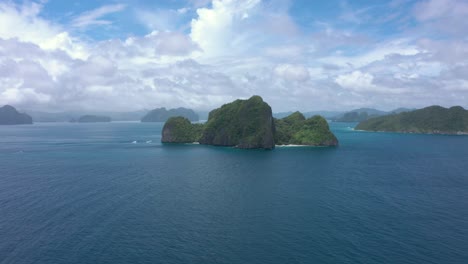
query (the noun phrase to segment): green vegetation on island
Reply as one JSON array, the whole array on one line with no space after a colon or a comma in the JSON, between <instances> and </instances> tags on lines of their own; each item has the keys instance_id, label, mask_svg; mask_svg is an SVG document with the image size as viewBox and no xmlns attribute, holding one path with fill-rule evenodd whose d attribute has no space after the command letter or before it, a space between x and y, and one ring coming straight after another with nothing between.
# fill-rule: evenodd
<instances>
[{"instance_id":1,"label":"green vegetation on island","mask_svg":"<svg viewBox=\"0 0 468 264\"><path fill-rule=\"evenodd\" d=\"M170 117L164 125L162 133L162 143L189 143L198 142L202 135L204 126L203 124L192 124L188 118L182 117Z\"/></svg>"},{"instance_id":2,"label":"green vegetation on island","mask_svg":"<svg viewBox=\"0 0 468 264\"><path fill-rule=\"evenodd\" d=\"M171 109L167 110L167 109L163 107L164 108L159 108L152 110L145 115L141 120L141 122L164 122L168 120L168 119L172 117L181 116L186 118L190 121L197 121L199 120L199 116L192 109L182 108Z\"/></svg>"},{"instance_id":3,"label":"green vegetation on island","mask_svg":"<svg viewBox=\"0 0 468 264\"><path fill-rule=\"evenodd\" d=\"M374 118L361 122L356 126L355 130L378 131L398 132L411 133L451 134L463 134L468 133L468 111L459 106L452 107L448 109L440 106L432 106L409 112L407 112Z\"/></svg>"},{"instance_id":4,"label":"green vegetation on island","mask_svg":"<svg viewBox=\"0 0 468 264\"><path fill-rule=\"evenodd\" d=\"M88 115L83 115L85 116L81 116L77 121L77 122L82 123L88 123L105 122L111 122L111 118L106 116Z\"/></svg>"},{"instance_id":5,"label":"green vegetation on island","mask_svg":"<svg viewBox=\"0 0 468 264\"><path fill-rule=\"evenodd\" d=\"M0 108L0 125L9 125L28 124L32 124L33 122L32 117L24 113L20 113L13 107L9 105L6 105Z\"/></svg>"},{"instance_id":6,"label":"green vegetation on island","mask_svg":"<svg viewBox=\"0 0 468 264\"><path fill-rule=\"evenodd\" d=\"M411 111L415 109L402 108L398 108L388 112L375 109L371 108L359 108L361 109L356 109L336 116L330 119L335 122L362 122L369 119L376 117L383 116L405 112Z\"/></svg>"},{"instance_id":7,"label":"green vegetation on island","mask_svg":"<svg viewBox=\"0 0 468 264\"><path fill-rule=\"evenodd\" d=\"M200 141L200 144L214 145L219 146L235 146L239 148L255 148L272 149L275 147L274 136L274 124L271 107L259 96L253 96L247 100L238 100L224 105L220 108L211 111Z\"/></svg>"},{"instance_id":8,"label":"green vegetation on island","mask_svg":"<svg viewBox=\"0 0 468 264\"><path fill-rule=\"evenodd\" d=\"M330 130L327 122L322 116L314 116L306 119L302 113L298 112L294 112L293 114L281 119L275 119L276 132L275 135L275 141L277 145L300 145L323 146L334 146L338 145L338 141L334 134Z\"/></svg>"},{"instance_id":9,"label":"green vegetation on island","mask_svg":"<svg viewBox=\"0 0 468 264\"><path fill-rule=\"evenodd\" d=\"M205 124L192 124L187 118L181 117L175 117L171 118L165 123L162 134L162 143L185 143L198 142L202 144L220 146L232 146L240 148L253 149L273 149L276 144L283 145L338 146L338 141L334 135L330 130L327 121L322 117L316 116L306 119L303 114L296 112L282 119L273 119L271 108L260 96L254 96L247 100L236 100L210 112L208 120Z\"/></svg>"}]
</instances>

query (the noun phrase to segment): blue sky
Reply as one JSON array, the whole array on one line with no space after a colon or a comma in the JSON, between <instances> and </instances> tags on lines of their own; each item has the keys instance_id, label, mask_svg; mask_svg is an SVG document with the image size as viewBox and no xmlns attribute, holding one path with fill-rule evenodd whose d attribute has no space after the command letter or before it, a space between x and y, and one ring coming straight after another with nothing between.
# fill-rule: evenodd
<instances>
[{"instance_id":1,"label":"blue sky","mask_svg":"<svg viewBox=\"0 0 468 264\"><path fill-rule=\"evenodd\" d=\"M362 107L373 107L388 110L399 107L422 107L435 104L446 106L459 105L467 107L468 87L468 21L468 2L460 0L413 0L369 1L331 0L327 1L257 0L214 0L156 1L142 0L84 1L38 0L12 1L0 1L0 104L11 104L21 108L48 111L77 110L107 110L122 111L161 107L189 107L200 110L208 110L234 99L259 94L277 111L300 110L344 110Z\"/></svg>"},{"instance_id":2,"label":"blue sky","mask_svg":"<svg viewBox=\"0 0 468 264\"><path fill-rule=\"evenodd\" d=\"M124 38L135 35L144 35L155 29L160 30L176 30L189 33L191 20L197 17L196 11L198 7L211 7L211 1L146 1L142 0L134 1L76 1L72 4L66 1L56 0L50 0L43 6L42 17L65 25L73 23L73 19L87 12L104 7L121 6L118 11L110 12L98 18L110 22L111 26L103 27L91 26L83 30L87 36L97 40L102 40L108 38ZM320 31L324 23L330 24L341 29L366 32L376 38L384 38L401 32L402 28L410 27L413 23L411 17L404 15L411 11L417 1L345 1L341 0L319 1L301 0L295 1L276 0L278 1L264 1L264 7L273 12L288 12L291 18L302 31L310 33ZM149 25L140 19L139 14L142 10L155 15L180 11L178 14L172 14L170 28ZM24 1L15 1L20 4ZM184 13L180 13L183 9Z\"/></svg>"}]
</instances>

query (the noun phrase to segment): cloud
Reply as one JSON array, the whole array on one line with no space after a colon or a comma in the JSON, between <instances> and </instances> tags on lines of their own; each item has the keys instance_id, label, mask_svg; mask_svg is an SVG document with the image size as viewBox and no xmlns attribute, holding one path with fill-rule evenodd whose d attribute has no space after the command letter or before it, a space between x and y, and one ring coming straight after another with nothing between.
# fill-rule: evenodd
<instances>
[{"instance_id":1,"label":"cloud","mask_svg":"<svg viewBox=\"0 0 468 264\"><path fill-rule=\"evenodd\" d=\"M199 50L198 46L187 36L179 33L174 33L167 32L163 33L159 33L159 39L155 45L156 51L161 54L172 55L186 55L196 50Z\"/></svg>"},{"instance_id":2,"label":"cloud","mask_svg":"<svg viewBox=\"0 0 468 264\"><path fill-rule=\"evenodd\" d=\"M423 22L428 29L425 29L434 33L436 29L440 34L448 34L460 37L466 36L468 32L468 21L466 18L468 15L468 4L466 1L454 0L428 0L424 1L421 1L415 5L413 10L415 17L418 21Z\"/></svg>"},{"instance_id":3,"label":"cloud","mask_svg":"<svg viewBox=\"0 0 468 264\"><path fill-rule=\"evenodd\" d=\"M304 47L300 45L279 45L281 46L276 46L266 47L264 50L264 54L269 57L285 59L286 58L296 58L302 56L306 52Z\"/></svg>"},{"instance_id":4,"label":"cloud","mask_svg":"<svg viewBox=\"0 0 468 264\"><path fill-rule=\"evenodd\" d=\"M302 82L307 81L310 77L308 70L303 66L301 65L297 65L283 64L281 65L277 65L273 70L275 75L288 81L293 81Z\"/></svg>"},{"instance_id":5,"label":"cloud","mask_svg":"<svg viewBox=\"0 0 468 264\"><path fill-rule=\"evenodd\" d=\"M202 51L201 55L205 58L221 57L226 56L248 56L262 51L262 45L283 44L286 38L295 37L299 32L298 28L292 18L284 10L281 12L277 11L274 6L267 5L260 0L213 0L211 6L197 9L196 13L197 17L191 20L191 31L190 35L194 42L198 43Z\"/></svg>"},{"instance_id":6,"label":"cloud","mask_svg":"<svg viewBox=\"0 0 468 264\"><path fill-rule=\"evenodd\" d=\"M152 31L177 31L182 27L183 21L189 10L188 8L181 8L176 10L170 9L158 9L154 10L142 9L141 8L134 10L138 21L148 29Z\"/></svg>"},{"instance_id":7,"label":"cloud","mask_svg":"<svg viewBox=\"0 0 468 264\"><path fill-rule=\"evenodd\" d=\"M223 1L219 0L213 0L211 8L201 8L197 9L198 18L192 20L191 25L191 37L201 48L206 55L211 56L220 56L225 55L227 51L236 52L236 50L242 49L242 43L246 36L240 32L235 32L234 28L245 20L249 19L249 13L254 11L255 7L260 3L260 0L241 0L243 1L227 0Z\"/></svg>"},{"instance_id":8,"label":"cloud","mask_svg":"<svg viewBox=\"0 0 468 264\"><path fill-rule=\"evenodd\" d=\"M87 11L79 15L79 16L72 20L71 25L77 28L84 28L95 25L108 25L114 23L110 20L101 19L110 14L123 11L127 7L123 4L113 4L111 5L105 5L93 10Z\"/></svg>"},{"instance_id":9,"label":"cloud","mask_svg":"<svg viewBox=\"0 0 468 264\"><path fill-rule=\"evenodd\" d=\"M341 75L337 76L335 80L335 82L345 89L348 89L358 91L376 91L377 87L373 84L373 79L374 79L373 75L359 71L354 71L354 72Z\"/></svg>"},{"instance_id":10,"label":"cloud","mask_svg":"<svg viewBox=\"0 0 468 264\"><path fill-rule=\"evenodd\" d=\"M395 1L394 8L405 11L415 24L396 33L380 35L359 26L342 26L339 14L324 21L298 24L299 18L291 14L289 1L233 0L196 1L170 10L160 9L163 15L157 17L135 18L135 25L146 24L145 34L126 33L117 38L94 40L85 29L97 25L113 24L112 13L127 12L139 16L143 10L121 5L110 5L86 12L79 16L48 19L44 10L48 4L29 2L18 4L11 2L0 2L0 104L9 103L24 109L53 110L108 110L123 111L164 106L169 107L182 106L208 110L235 99L258 94L271 104L275 111L328 109L338 110L362 107L374 107L390 109L402 106L419 107L431 104L452 105L466 102L468 57L463 17L464 2L446 1L447 7L436 8L439 0L422 1L410 5ZM365 20L378 15L367 10ZM400 22L391 20L387 26L394 26ZM459 32L445 28L445 22Z\"/></svg>"},{"instance_id":11,"label":"cloud","mask_svg":"<svg viewBox=\"0 0 468 264\"><path fill-rule=\"evenodd\" d=\"M199 49L198 45L191 40L188 36L177 32L162 32L154 31L142 37L129 37L123 41L116 39L109 41L105 41L98 43L92 53L99 55L104 54L118 61L125 60L129 65L136 64L154 62L160 62L165 61L172 62L178 58L176 57L186 57Z\"/></svg>"},{"instance_id":12,"label":"cloud","mask_svg":"<svg viewBox=\"0 0 468 264\"><path fill-rule=\"evenodd\" d=\"M86 44L73 38L66 32L62 26L53 23L42 18L38 15L42 11L43 5L38 3L25 1L22 5L15 4L10 2L6 2L0 3L0 38L5 39L17 38L21 41L35 44L45 50L62 50L66 52L71 56L75 58L84 58L88 55L86 49Z\"/></svg>"}]
</instances>

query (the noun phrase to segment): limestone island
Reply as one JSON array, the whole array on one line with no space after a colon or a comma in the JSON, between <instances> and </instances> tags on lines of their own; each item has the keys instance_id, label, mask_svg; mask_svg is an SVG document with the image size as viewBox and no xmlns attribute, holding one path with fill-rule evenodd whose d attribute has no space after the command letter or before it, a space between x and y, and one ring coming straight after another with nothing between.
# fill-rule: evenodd
<instances>
[{"instance_id":1,"label":"limestone island","mask_svg":"<svg viewBox=\"0 0 468 264\"><path fill-rule=\"evenodd\" d=\"M32 117L24 113L20 113L13 107L9 105L6 105L0 108L0 125L9 125L28 124L32 124L33 122Z\"/></svg>"},{"instance_id":2,"label":"limestone island","mask_svg":"<svg viewBox=\"0 0 468 264\"><path fill-rule=\"evenodd\" d=\"M318 115L307 119L300 113L296 112L282 119L273 119L271 107L259 96L253 96L247 100L236 100L210 112L208 120L205 124L192 124L187 118L181 117L172 117L168 119L163 128L161 141L164 143L192 143L196 142L206 145L234 147L245 149L273 149L277 145L291 145L328 146L334 146L338 145L338 140L329 129L327 121Z\"/></svg>"},{"instance_id":3,"label":"limestone island","mask_svg":"<svg viewBox=\"0 0 468 264\"><path fill-rule=\"evenodd\" d=\"M334 134L330 131L328 123L323 117L317 115L306 119L302 113L298 112L294 112L294 113L281 119L275 119L276 130L275 137L275 141L277 145L296 145L319 146L338 146L338 141Z\"/></svg>"},{"instance_id":4,"label":"limestone island","mask_svg":"<svg viewBox=\"0 0 468 264\"><path fill-rule=\"evenodd\" d=\"M89 123L106 122L111 122L111 118L106 116L89 115L85 115L78 118L77 122L80 123Z\"/></svg>"},{"instance_id":5,"label":"limestone island","mask_svg":"<svg viewBox=\"0 0 468 264\"><path fill-rule=\"evenodd\" d=\"M391 132L414 133L437 134L468 134L468 110L466 110L460 106L455 106L450 108L446 108L439 106L431 106L422 109L385 116L373 118L362 122L357 125L355 129L357 130Z\"/></svg>"},{"instance_id":6,"label":"limestone island","mask_svg":"<svg viewBox=\"0 0 468 264\"><path fill-rule=\"evenodd\" d=\"M184 117L193 122L195 121L199 121L199 116L191 109L184 108L180 107L181 108L171 109L167 110L165 107L161 108L154 109L147 113L141 120L141 122L164 122L168 120L169 118L179 116Z\"/></svg>"}]
</instances>

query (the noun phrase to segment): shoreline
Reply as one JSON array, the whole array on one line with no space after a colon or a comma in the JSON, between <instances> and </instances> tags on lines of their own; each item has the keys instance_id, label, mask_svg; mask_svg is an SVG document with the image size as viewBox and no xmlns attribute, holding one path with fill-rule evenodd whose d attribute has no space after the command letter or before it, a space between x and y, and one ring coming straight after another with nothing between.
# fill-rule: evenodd
<instances>
[{"instance_id":1,"label":"shoreline","mask_svg":"<svg viewBox=\"0 0 468 264\"><path fill-rule=\"evenodd\" d=\"M455 136L468 136L468 132L460 132L462 131L454 132L428 132L426 133L422 132L418 132L398 131L378 131L370 130L354 129L354 128L351 130L360 132L381 133L390 133L407 134L426 135L436 135Z\"/></svg>"}]
</instances>

